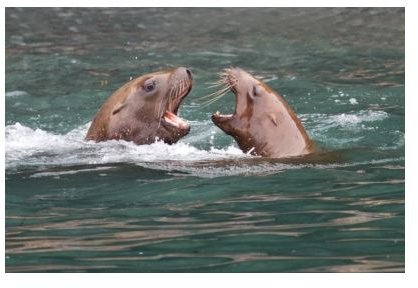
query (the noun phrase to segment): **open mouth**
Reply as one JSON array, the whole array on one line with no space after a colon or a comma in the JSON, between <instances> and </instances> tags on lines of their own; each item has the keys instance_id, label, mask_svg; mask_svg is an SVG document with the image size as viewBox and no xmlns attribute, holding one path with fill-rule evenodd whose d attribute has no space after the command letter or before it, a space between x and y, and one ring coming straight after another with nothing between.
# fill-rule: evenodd
<instances>
[{"instance_id":1,"label":"open mouth","mask_svg":"<svg viewBox=\"0 0 418 288\"><path fill-rule=\"evenodd\" d=\"M190 125L183 119L177 115L180 105L183 100L191 91L192 85L191 81L184 80L171 89L169 96L162 119L163 123L174 128L185 130L189 129Z\"/></svg>"},{"instance_id":2,"label":"open mouth","mask_svg":"<svg viewBox=\"0 0 418 288\"><path fill-rule=\"evenodd\" d=\"M220 81L224 83L229 89L232 92L237 96L237 92L236 88L237 80L232 74L232 69L226 69L223 71L225 72L221 74L221 79ZM216 123L218 123L232 119L236 114L236 108L237 102L236 100L235 106L235 110L233 114L222 114L218 111L212 114L212 120Z\"/></svg>"},{"instance_id":3,"label":"open mouth","mask_svg":"<svg viewBox=\"0 0 418 288\"><path fill-rule=\"evenodd\" d=\"M163 118L166 124L168 124L171 126L181 129L186 129L190 126L189 125L185 120L180 117L178 117L175 113L169 112L171 111L166 110L163 116Z\"/></svg>"}]
</instances>

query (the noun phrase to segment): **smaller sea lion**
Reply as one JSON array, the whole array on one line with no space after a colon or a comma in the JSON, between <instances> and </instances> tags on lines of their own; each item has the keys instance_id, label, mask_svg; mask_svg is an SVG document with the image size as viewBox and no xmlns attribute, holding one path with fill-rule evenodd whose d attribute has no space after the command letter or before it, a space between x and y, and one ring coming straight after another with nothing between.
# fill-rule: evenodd
<instances>
[{"instance_id":1,"label":"smaller sea lion","mask_svg":"<svg viewBox=\"0 0 418 288\"><path fill-rule=\"evenodd\" d=\"M227 134L232 136L237 142L243 152L266 157L278 158L298 156L313 153L315 150L315 145L306 132L301 122L295 113L282 97L275 92L263 82L254 78L251 74L239 68L226 69L222 75L221 81L229 87L236 97L236 102L235 113L230 115L221 115L218 111L212 115L212 122Z\"/></svg>"}]
</instances>

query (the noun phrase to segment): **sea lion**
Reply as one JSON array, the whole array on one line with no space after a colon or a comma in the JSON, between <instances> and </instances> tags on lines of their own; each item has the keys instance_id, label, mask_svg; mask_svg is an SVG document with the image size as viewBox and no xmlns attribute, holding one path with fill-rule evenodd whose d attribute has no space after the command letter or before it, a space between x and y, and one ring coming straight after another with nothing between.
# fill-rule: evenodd
<instances>
[{"instance_id":1,"label":"sea lion","mask_svg":"<svg viewBox=\"0 0 418 288\"><path fill-rule=\"evenodd\" d=\"M233 68L229 69L225 69L221 76L221 83L224 83L236 95L236 102L235 113L230 115L221 115L218 111L212 115L212 122L227 134L232 136L237 142L243 152L265 157L278 158L298 156L313 153L315 150L315 145L306 132L301 122L295 113L282 97L275 92L263 82L254 78L251 74L239 68Z\"/></svg>"},{"instance_id":2,"label":"sea lion","mask_svg":"<svg viewBox=\"0 0 418 288\"><path fill-rule=\"evenodd\" d=\"M86 140L93 140L97 142L113 139L131 141L139 145L146 144L150 144L158 140L171 144L176 142L181 138L188 134L190 130L190 125L181 118L177 116L178 109L182 101L192 89L192 74L190 70L184 67L180 67L175 69L147 74L134 79L126 83L112 94L103 104L93 120L86 136Z\"/></svg>"}]
</instances>

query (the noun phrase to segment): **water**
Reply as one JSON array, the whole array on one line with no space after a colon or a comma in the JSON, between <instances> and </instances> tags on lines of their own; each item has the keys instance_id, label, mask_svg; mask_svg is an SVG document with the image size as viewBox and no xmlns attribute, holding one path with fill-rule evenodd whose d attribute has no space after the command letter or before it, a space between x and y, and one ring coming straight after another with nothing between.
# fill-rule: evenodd
<instances>
[{"instance_id":1,"label":"water","mask_svg":"<svg viewBox=\"0 0 418 288\"><path fill-rule=\"evenodd\" d=\"M5 131L6 172L6 272L246 272L404 272L405 119L404 75L404 10L391 8L379 9L335 8L217 9L76 9L6 8L6 124ZM299 115L310 135L325 152L338 155L335 161L278 161L259 158L243 154L232 139L212 124L209 116L216 110L226 113L233 111L235 97L230 93L209 107L200 107L197 100L211 91L207 83L216 80L216 73L230 66L238 66L250 70L282 94ZM140 147L124 141L111 141L97 144L83 140L91 120L104 100L131 77L175 66L190 66L194 73L194 87L179 113L192 124L191 133L173 146L159 143Z\"/></svg>"}]
</instances>

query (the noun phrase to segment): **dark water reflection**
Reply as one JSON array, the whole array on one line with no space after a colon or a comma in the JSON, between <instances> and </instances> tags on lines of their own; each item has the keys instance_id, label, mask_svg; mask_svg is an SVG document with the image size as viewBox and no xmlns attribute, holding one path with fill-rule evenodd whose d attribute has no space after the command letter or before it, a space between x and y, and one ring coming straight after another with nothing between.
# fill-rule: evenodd
<instances>
[{"instance_id":1,"label":"dark water reflection","mask_svg":"<svg viewBox=\"0 0 418 288\"><path fill-rule=\"evenodd\" d=\"M362 181L333 182L327 190L313 188L302 192L301 185L284 183L280 174L257 181L257 187L244 187L239 184L230 185L227 192L223 188L230 179L216 181L201 179L178 180L172 179L168 191L161 190L167 183L158 180L140 184L122 197L105 187L99 190L100 184L89 171L81 174L90 180L90 187L80 191L77 187L47 193L26 191L17 188L12 179L8 180L15 194L7 197L9 208L6 249L9 263L23 263L16 266L11 264L7 271L161 271L211 271L215 272L232 271L357 271L403 271L403 259L404 233L399 224L403 222L404 197L395 197L402 179ZM54 182L70 181L74 178L82 182L79 175L68 175ZM37 204L31 211L20 209L22 202ZM34 185L34 178L28 178L18 186ZM328 179L327 174L305 180L322 182L317 178ZM37 266L27 265L25 259L36 259ZM298 171L293 177L297 178L310 172ZM380 185L386 192L376 190L374 185ZM124 179L132 184L132 176ZM217 192L214 184L220 186ZM64 265L50 265L50 262Z\"/></svg>"}]
</instances>

